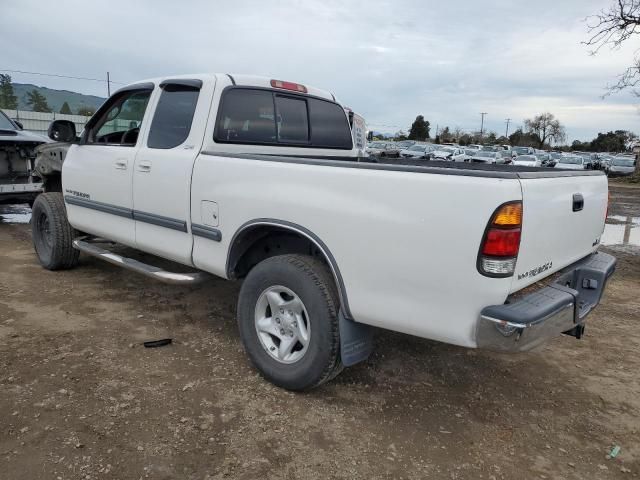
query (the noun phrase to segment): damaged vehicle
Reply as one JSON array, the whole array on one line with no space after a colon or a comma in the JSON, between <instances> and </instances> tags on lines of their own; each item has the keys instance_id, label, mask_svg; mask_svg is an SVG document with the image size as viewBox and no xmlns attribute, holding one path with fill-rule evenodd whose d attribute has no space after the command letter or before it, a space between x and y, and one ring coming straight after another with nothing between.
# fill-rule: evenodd
<instances>
[{"instance_id":1,"label":"damaged vehicle","mask_svg":"<svg viewBox=\"0 0 640 480\"><path fill-rule=\"evenodd\" d=\"M42 190L42 184L40 178L35 172L34 165L36 154L36 147L50 141L47 137L23 130L21 123L13 120L0 111L0 204L19 203L28 203L32 205L36 197Z\"/></svg>"}]
</instances>

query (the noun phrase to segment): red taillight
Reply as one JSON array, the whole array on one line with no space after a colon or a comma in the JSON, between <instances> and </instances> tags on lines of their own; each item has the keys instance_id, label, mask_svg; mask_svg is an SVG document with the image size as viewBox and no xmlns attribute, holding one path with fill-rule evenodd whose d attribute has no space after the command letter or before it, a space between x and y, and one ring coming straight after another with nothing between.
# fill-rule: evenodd
<instances>
[{"instance_id":1,"label":"red taillight","mask_svg":"<svg viewBox=\"0 0 640 480\"><path fill-rule=\"evenodd\" d=\"M270 83L273 88L277 88L282 89L294 91L302 93L307 93L307 88L303 85L291 82L277 80L271 79Z\"/></svg>"},{"instance_id":2,"label":"red taillight","mask_svg":"<svg viewBox=\"0 0 640 480\"><path fill-rule=\"evenodd\" d=\"M493 228L488 230L482 251L483 255L502 257L514 257L518 255L521 233L521 229L499 229Z\"/></svg>"},{"instance_id":3,"label":"red taillight","mask_svg":"<svg viewBox=\"0 0 640 480\"><path fill-rule=\"evenodd\" d=\"M515 201L506 203L497 208L490 220L481 243L478 259L478 271L484 275L494 277L508 277L513 275L520 246L522 219L522 202Z\"/></svg>"}]
</instances>

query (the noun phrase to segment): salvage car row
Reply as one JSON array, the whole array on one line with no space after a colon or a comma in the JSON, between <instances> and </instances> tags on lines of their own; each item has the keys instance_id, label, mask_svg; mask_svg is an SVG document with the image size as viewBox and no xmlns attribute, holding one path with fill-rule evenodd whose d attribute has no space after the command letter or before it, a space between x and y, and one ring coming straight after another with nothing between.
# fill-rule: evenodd
<instances>
[{"instance_id":1,"label":"salvage car row","mask_svg":"<svg viewBox=\"0 0 640 480\"><path fill-rule=\"evenodd\" d=\"M437 144L425 143L408 140L397 142L374 141L368 144L366 151L370 156L408 158L460 162L469 162L491 164L507 164L532 167L555 167L572 170L602 170L609 175L629 175L635 171L636 161L633 155L584 152L562 152L554 151L550 152L529 147L502 145L475 145L461 146L453 143Z\"/></svg>"}]
</instances>

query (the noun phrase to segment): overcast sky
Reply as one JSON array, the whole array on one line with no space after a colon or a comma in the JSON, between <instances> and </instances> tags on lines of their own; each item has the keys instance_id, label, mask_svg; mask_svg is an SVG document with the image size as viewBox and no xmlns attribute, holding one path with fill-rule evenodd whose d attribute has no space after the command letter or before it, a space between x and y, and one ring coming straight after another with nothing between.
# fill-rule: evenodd
<instances>
[{"instance_id":1,"label":"overcast sky","mask_svg":"<svg viewBox=\"0 0 640 480\"><path fill-rule=\"evenodd\" d=\"M114 80L127 83L150 77L182 73L211 72L248 73L304 83L331 90L347 106L364 115L371 129L382 131L407 130L416 115L421 114L434 126L479 130L481 112L487 112L485 128L504 134L506 118L512 118L511 132L525 119L543 111L553 112L567 127L568 141L591 139L600 131L627 129L640 133L639 99L628 93L601 98L605 88L628 66L640 40L617 51L604 50L594 58L580 42L588 38L584 18L609 5L611 0L519 0L398 1L315 0L295 1L181 1L169 0L89 2L83 1L0 0L0 68L87 77L104 77L107 69ZM106 96L105 83L13 74L13 81Z\"/></svg>"}]
</instances>

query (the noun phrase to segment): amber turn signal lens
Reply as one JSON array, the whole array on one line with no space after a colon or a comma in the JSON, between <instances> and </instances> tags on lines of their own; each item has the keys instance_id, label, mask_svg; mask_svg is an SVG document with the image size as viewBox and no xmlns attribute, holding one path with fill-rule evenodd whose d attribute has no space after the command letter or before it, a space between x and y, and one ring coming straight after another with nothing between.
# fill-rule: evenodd
<instances>
[{"instance_id":1,"label":"amber turn signal lens","mask_svg":"<svg viewBox=\"0 0 640 480\"><path fill-rule=\"evenodd\" d=\"M507 227L517 227L521 226L522 220L522 202L515 202L503 205L496 214L492 223L494 226Z\"/></svg>"}]
</instances>

